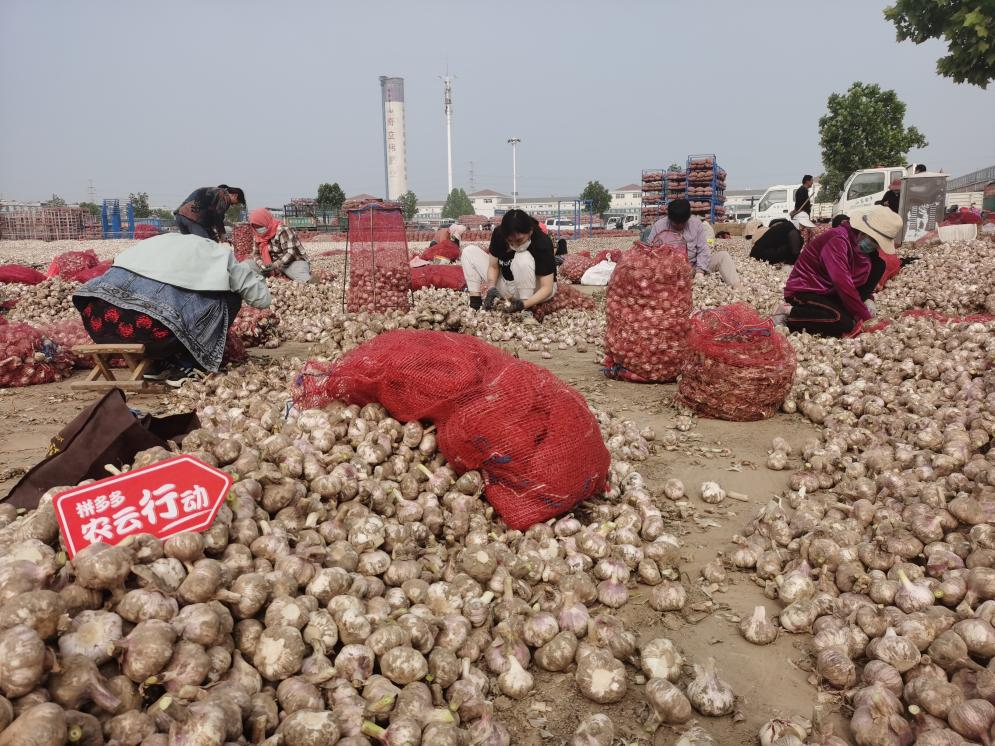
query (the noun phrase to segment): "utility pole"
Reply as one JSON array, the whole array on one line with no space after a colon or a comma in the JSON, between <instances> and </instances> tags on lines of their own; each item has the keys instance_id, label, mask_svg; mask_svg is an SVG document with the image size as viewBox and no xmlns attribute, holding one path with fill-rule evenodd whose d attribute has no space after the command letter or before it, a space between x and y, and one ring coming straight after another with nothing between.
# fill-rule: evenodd
<instances>
[{"instance_id":1,"label":"utility pole","mask_svg":"<svg viewBox=\"0 0 995 746\"><path fill-rule=\"evenodd\" d=\"M512 145L513 159L513 207L517 207L518 190L517 189L517 145L521 142L521 138L514 137L508 139L507 142Z\"/></svg>"},{"instance_id":2,"label":"utility pole","mask_svg":"<svg viewBox=\"0 0 995 746\"><path fill-rule=\"evenodd\" d=\"M469 185L471 193L475 191L474 161L470 161L469 176Z\"/></svg>"},{"instance_id":3,"label":"utility pole","mask_svg":"<svg viewBox=\"0 0 995 746\"><path fill-rule=\"evenodd\" d=\"M96 203L96 192L93 180L89 179L88 196L90 202L94 204Z\"/></svg>"},{"instance_id":4,"label":"utility pole","mask_svg":"<svg viewBox=\"0 0 995 746\"><path fill-rule=\"evenodd\" d=\"M444 85L444 109L446 118L447 138L447 163L448 185L447 195L452 192L453 188L452 140L452 84L453 78L449 76L447 71L447 75L442 78Z\"/></svg>"}]
</instances>

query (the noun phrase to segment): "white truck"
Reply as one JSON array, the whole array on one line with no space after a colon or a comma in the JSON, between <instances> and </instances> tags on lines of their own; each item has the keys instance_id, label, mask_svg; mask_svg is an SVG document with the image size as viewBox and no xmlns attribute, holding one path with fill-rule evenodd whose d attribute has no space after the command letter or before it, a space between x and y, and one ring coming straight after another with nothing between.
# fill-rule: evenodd
<instances>
[{"instance_id":1,"label":"white truck","mask_svg":"<svg viewBox=\"0 0 995 746\"><path fill-rule=\"evenodd\" d=\"M794 184L792 185L775 185L768 188L753 209L751 215L751 220L760 221L764 226L768 226L772 220L783 218L788 218L794 206L794 193L802 184Z\"/></svg>"},{"instance_id":2,"label":"white truck","mask_svg":"<svg viewBox=\"0 0 995 746\"><path fill-rule=\"evenodd\" d=\"M892 182L898 179L914 175L916 165L905 167L900 166L892 167L882 167L858 170L849 176L845 182L841 193L835 205L833 214L848 214L850 210L871 207L882 198Z\"/></svg>"},{"instance_id":3,"label":"white truck","mask_svg":"<svg viewBox=\"0 0 995 746\"><path fill-rule=\"evenodd\" d=\"M605 226L606 230L632 230L637 228L639 224L639 215L615 215L608 218Z\"/></svg>"}]
</instances>

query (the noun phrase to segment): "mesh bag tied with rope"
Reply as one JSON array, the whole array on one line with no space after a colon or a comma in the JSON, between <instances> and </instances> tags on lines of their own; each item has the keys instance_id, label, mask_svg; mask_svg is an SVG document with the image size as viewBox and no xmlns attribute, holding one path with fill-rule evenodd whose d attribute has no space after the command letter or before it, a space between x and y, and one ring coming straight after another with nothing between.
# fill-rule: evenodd
<instances>
[{"instance_id":1,"label":"mesh bag tied with rope","mask_svg":"<svg viewBox=\"0 0 995 746\"><path fill-rule=\"evenodd\" d=\"M756 310L748 304L734 304L713 309L702 310L692 316L688 341L689 353L678 387L678 400L701 415L732 421L752 421L769 418L777 412L790 390L796 367L794 350L785 338L775 330L772 319L762 319Z\"/></svg>"},{"instance_id":2,"label":"mesh bag tied with rope","mask_svg":"<svg viewBox=\"0 0 995 746\"><path fill-rule=\"evenodd\" d=\"M693 270L687 259L685 243L675 234L663 234L661 245L651 246L638 242L621 256L606 289L605 374L610 377L637 382L666 382L676 380L687 357L687 335L692 304ZM673 240L666 242L666 236L673 236Z\"/></svg>"},{"instance_id":3,"label":"mesh bag tied with rope","mask_svg":"<svg viewBox=\"0 0 995 746\"><path fill-rule=\"evenodd\" d=\"M299 408L322 407L335 400L362 405L378 401L398 421L431 420L437 426L439 449L456 471L481 469L485 480L485 496L510 528L521 529L563 514L580 502L603 491L610 460L597 423L581 395L544 368L517 359L471 336L443 332L402 330L382 334L332 363L309 361L293 383L294 401Z\"/></svg>"}]
</instances>

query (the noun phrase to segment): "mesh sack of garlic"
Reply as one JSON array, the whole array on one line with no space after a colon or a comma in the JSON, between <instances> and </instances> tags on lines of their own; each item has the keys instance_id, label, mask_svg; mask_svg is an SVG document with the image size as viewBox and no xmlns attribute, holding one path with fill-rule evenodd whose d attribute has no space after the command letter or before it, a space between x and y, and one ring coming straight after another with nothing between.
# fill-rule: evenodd
<instances>
[{"instance_id":1,"label":"mesh sack of garlic","mask_svg":"<svg viewBox=\"0 0 995 746\"><path fill-rule=\"evenodd\" d=\"M692 269L685 255L671 246L651 247L637 242L632 249L622 254L606 290L605 368L608 376L638 382L664 382L676 380L687 355L687 337L692 301Z\"/></svg>"},{"instance_id":2,"label":"mesh sack of garlic","mask_svg":"<svg viewBox=\"0 0 995 746\"><path fill-rule=\"evenodd\" d=\"M754 308L745 303L698 311L692 318L688 340L689 354L683 369L678 389L679 400L700 415L735 421L751 421L769 418L777 412L790 391L796 365L794 351L784 337L776 332L770 319L762 319Z\"/></svg>"},{"instance_id":3,"label":"mesh sack of garlic","mask_svg":"<svg viewBox=\"0 0 995 746\"><path fill-rule=\"evenodd\" d=\"M610 460L595 419L582 396L544 368L515 358L475 338L446 332L399 330L382 334L331 364L311 360L295 380L294 401L301 408L319 407L336 400L363 405L379 401L399 422L432 420L438 428L438 447L457 471L484 470L487 498L509 526L517 530L565 513L578 503L603 491Z\"/></svg>"}]
</instances>

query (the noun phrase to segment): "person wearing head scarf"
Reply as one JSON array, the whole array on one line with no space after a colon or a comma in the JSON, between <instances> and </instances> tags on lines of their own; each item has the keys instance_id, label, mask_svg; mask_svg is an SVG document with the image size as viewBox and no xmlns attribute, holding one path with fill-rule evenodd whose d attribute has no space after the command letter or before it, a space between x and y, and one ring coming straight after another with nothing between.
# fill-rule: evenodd
<instances>
[{"instance_id":1,"label":"person wearing head scarf","mask_svg":"<svg viewBox=\"0 0 995 746\"><path fill-rule=\"evenodd\" d=\"M822 233L804 247L785 285L784 297L790 309L783 321L791 331L835 337L850 336L860 332L863 323L875 315L873 295L886 269L886 262L877 254L895 255L895 241L900 235L903 226L901 218L885 206L878 205L867 211L855 212L838 226Z\"/></svg>"},{"instance_id":2,"label":"person wearing head scarf","mask_svg":"<svg viewBox=\"0 0 995 746\"><path fill-rule=\"evenodd\" d=\"M256 260L261 271L266 274L279 272L295 282L307 282L311 280L310 265L301 242L293 230L276 219L268 209L258 208L251 212L249 220L254 236Z\"/></svg>"},{"instance_id":3,"label":"person wearing head scarf","mask_svg":"<svg viewBox=\"0 0 995 746\"><path fill-rule=\"evenodd\" d=\"M226 213L231 206L237 204L246 205L245 195L242 189L223 184L216 187L204 187L195 189L174 213L177 227L181 235L195 235L221 242L227 242L226 229L224 223Z\"/></svg>"},{"instance_id":4,"label":"person wearing head scarf","mask_svg":"<svg viewBox=\"0 0 995 746\"><path fill-rule=\"evenodd\" d=\"M437 230L429 244L429 248L435 245L446 241L450 241L458 246L460 245L460 238L466 230L466 226L457 223L451 224L453 225L441 227Z\"/></svg>"},{"instance_id":5,"label":"person wearing head scarf","mask_svg":"<svg viewBox=\"0 0 995 746\"><path fill-rule=\"evenodd\" d=\"M488 253L471 243L463 249L460 259L470 297L470 308L490 310L498 298L508 299L507 312L515 312L530 309L551 299L556 291L556 266L552 241L540 228L540 224L532 217L520 209L511 209L504 215L498 228L493 231ZM481 286L486 282L489 287L485 297L481 299Z\"/></svg>"}]
</instances>

